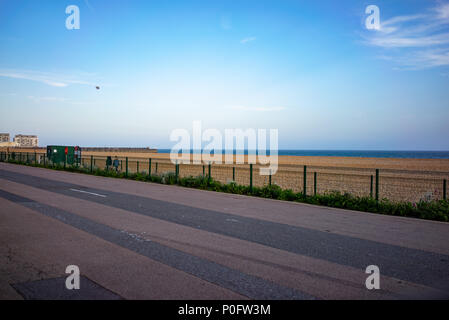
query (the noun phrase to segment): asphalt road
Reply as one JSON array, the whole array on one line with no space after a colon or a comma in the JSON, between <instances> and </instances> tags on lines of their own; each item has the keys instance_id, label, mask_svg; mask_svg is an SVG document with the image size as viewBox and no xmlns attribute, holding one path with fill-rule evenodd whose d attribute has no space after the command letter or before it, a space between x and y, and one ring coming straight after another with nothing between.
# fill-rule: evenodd
<instances>
[{"instance_id":1,"label":"asphalt road","mask_svg":"<svg viewBox=\"0 0 449 320\"><path fill-rule=\"evenodd\" d=\"M0 163L0 299L67 299L255 299L448 299L449 292L449 223L444 223L334 209L295 203L233 195L178 187L99 177ZM75 292L64 288L67 265L77 265L81 273L81 288ZM380 289L367 290L365 281L369 274L364 272L369 265L377 265L380 271Z\"/></svg>"}]
</instances>

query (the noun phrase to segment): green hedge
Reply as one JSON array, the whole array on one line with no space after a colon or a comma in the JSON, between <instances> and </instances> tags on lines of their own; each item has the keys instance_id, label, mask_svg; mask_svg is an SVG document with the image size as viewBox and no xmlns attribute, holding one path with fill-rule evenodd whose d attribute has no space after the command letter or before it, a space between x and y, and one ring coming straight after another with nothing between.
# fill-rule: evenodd
<instances>
[{"instance_id":1,"label":"green hedge","mask_svg":"<svg viewBox=\"0 0 449 320\"><path fill-rule=\"evenodd\" d=\"M338 208L391 215L417 218L449 222L449 201L445 200L421 201L417 203L405 202L394 202L387 199L383 199L378 202L369 197L359 197L346 193L343 194L337 191L325 194L304 196L301 192L296 193L289 189L282 189L276 185L249 188L249 186L239 185L233 182L227 184L221 183L205 176L177 178L174 172L149 175L141 173L134 173L130 174L126 177L125 173L116 171L112 169L106 170L95 168L91 174L89 168L77 166L66 166L56 164L44 166L47 168L95 175L100 176L131 179L133 180L167 184L213 191L245 195L274 199L299 202ZM32 164L15 160L10 160L9 163L27 165L31 165L37 167L45 167L41 164Z\"/></svg>"}]
</instances>

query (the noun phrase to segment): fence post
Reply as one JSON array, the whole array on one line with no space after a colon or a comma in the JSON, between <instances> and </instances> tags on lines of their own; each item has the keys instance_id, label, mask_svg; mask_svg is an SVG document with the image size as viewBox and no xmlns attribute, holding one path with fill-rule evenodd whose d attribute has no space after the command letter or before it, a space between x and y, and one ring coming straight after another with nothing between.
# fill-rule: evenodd
<instances>
[{"instance_id":1,"label":"fence post","mask_svg":"<svg viewBox=\"0 0 449 320\"><path fill-rule=\"evenodd\" d=\"M304 165L303 178L303 194L305 198L307 194L306 190L307 186L307 167L308 166Z\"/></svg>"},{"instance_id":2,"label":"fence post","mask_svg":"<svg viewBox=\"0 0 449 320\"><path fill-rule=\"evenodd\" d=\"M44 163L44 167L46 167L46 154L44 154L43 159Z\"/></svg>"},{"instance_id":3,"label":"fence post","mask_svg":"<svg viewBox=\"0 0 449 320\"><path fill-rule=\"evenodd\" d=\"M126 157L126 172L125 176L128 177L128 157Z\"/></svg>"},{"instance_id":4,"label":"fence post","mask_svg":"<svg viewBox=\"0 0 449 320\"><path fill-rule=\"evenodd\" d=\"M156 161L155 173L159 172L158 171L158 164Z\"/></svg>"},{"instance_id":5,"label":"fence post","mask_svg":"<svg viewBox=\"0 0 449 320\"><path fill-rule=\"evenodd\" d=\"M447 200L446 192L447 186L447 181L445 178L443 181L443 200Z\"/></svg>"},{"instance_id":6,"label":"fence post","mask_svg":"<svg viewBox=\"0 0 449 320\"><path fill-rule=\"evenodd\" d=\"M203 178L205 175L205 165L201 166L203 167Z\"/></svg>"},{"instance_id":7,"label":"fence post","mask_svg":"<svg viewBox=\"0 0 449 320\"><path fill-rule=\"evenodd\" d=\"M139 173L139 161L137 161L137 173Z\"/></svg>"},{"instance_id":8,"label":"fence post","mask_svg":"<svg viewBox=\"0 0 449 320\"><path fill-rule=\"evenodd\" d=\"M93 155L91 155L90 164L90 171L92 174L93 170Z\"/></svg>"},{"instance_id":9,"label":"fence post","mask_svg":"<svg viewBox=\"0 0 449 320\"><path fill-rule=\"evenodd\" d=\"M64 158L64 171L66 169L67 157L67 153Z\"/></svg>"},{"instance_id":10,"label":"fence post","mask_svg":"<svg viewBox=\"0 0 449 320\"><path fill-rule=\"evenodd\" d=\"M373 175L370 175L370 198L373 198Z\"/></svg>"},{"instance_id":11,"label":"fence post","mask_svg":"<svg viewBox=\"0 0 449 320\"><path fill-rule=\"evenodd\" d=\"M376 202L378 202L379 198L379 169L376 169L376 176L375 197Z\"/></svg>"},{"instance_id":12,"label":"fence post","mask_svg":"<svg viewBox=\"0 0 449 320\"><path fill-rule=\"evenodd\" d=\"M233 167L233 177L232 179L235 183L235 167Z\"/></svg>"},{"instance_id":13,"label":"fence post","mask_svg":"<svg viewBox=\"0 0 449 320\"><path fill-rule=\"evenodd\" d=\"M253 165L251 162L250 167L250 192L252 192L253 188Z\"/></svg>"},{"instance_id":14,"label":"fence post","mask_svg":"<svg viewBox=\"0 0 449 320\"><path fill-rule=\"evenodd\" d=\"M270 167L269 181L269 186L273 185L272 184L272 174L271 169Z\"/></svg>"},{"instance_id":15,"label":"fence post","mask_svg":"<svg viewBox=\"0 0 449 320\"><path fill-rule=\"evenodd\" d=\"M35 151L34 156L34 162L36 166L37 163L37 154Z\"/></svg>"},{"instance_id":16,"label":"fence post","mask_svg":"<svg viewBox=\"0 0 449 320\"><path fill-rule=\"evenodd\" d=\"M210 183L211 179L211 164L209 161L208 168L208 183Z\"/></svg>"},{"instance_id":17,"label":"fence post","mask_svg":"<svg viewBox=\"0 0 449 320\"><path fill-rule=\"evenodd\" d=\"M176 160L175 169L175 181L178 182L178 177L179 171L178 173L179 167L179 166Z\"/></svg>"},{"instance_id":18,"label":"fence post","mask_svg":"<svg viewBox=\"0 0 449 320\"><path fill-rule=\"evenodd\" d=\"M29 154L27 151L26 156L26 163L29 164Z\"/></svg>"},{"instance_id":19,"label":"fence post","mask_svg":"<svg viewBox=\"0 0 449 320\"><path fill-rule=\"evenodd\" d=\"M317 192L317 172L314 172L314 196L316 196Z\"/></svg>"},{"instance_id":20,"label":"fence post","mask_svg":"<svg viewBox=\"0 0 449 320\"><path fill-rule=\"evenodd\" d=\"M149 174L151 177L151 168L152 162L151 164L152 160L153 159L149 158Z\"/></svg>"}]
</instances>

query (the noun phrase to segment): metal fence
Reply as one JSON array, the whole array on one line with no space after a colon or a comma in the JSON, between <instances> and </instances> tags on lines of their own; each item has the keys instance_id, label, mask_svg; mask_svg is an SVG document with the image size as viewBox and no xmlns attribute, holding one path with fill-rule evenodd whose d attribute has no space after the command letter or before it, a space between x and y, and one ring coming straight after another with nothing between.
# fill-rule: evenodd
<instances>
[{"instance_id":1,"label":"metal fence","mask_svg":"<svg viewBox=\"0 0 449 320\"><path fill-rule=\"evenodd\" d=\"M200 176L208 176L219 182L226 183L234 182L252 187L260 187L271 184L276 185L284 189L290 189L295 192L301 192L307 195L323 194L335 191L343 193L349 193L356 196L367 196L377 199L387 199L395 201L405 201L412 202L436 200L446 200L449 172L366 168L317 166L279 165L277 172L273 175L268 176L259 174L260 165L240 164L181 164L175 165L169 159L116 157L112 156L111 161L116 159L120 162L117 171L129 176L138 172L145 175L160 175L173 172L177 177ZM55 165L42 153L11 152L13 153L0 152L0 161L6 161L13 160L30 164L38 164L47 166ZM97 169L108 170L116 170L113 166L107 164L107 156L83 156L78 165L92 172ZM61 165L68 166L68 164L59 163Z\"/></svg>"}]
</instances>

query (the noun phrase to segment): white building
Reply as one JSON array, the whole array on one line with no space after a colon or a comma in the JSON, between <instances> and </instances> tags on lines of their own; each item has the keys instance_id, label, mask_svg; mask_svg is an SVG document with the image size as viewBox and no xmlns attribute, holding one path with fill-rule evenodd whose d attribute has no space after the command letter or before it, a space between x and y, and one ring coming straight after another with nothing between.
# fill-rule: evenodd
<instances>
[{"instance_id":1,"label":"white building","mask_svg":"<svg viewBox=\"0 0 449 320\"><path fill-rule=\"evenodd\" d=\"M14 137L14 142L16 142L17 143L19 147L37 147L38 145L38 137L35 135L23 135L19 134Z\"/></svg>"},{"instance_id":2,"label":"white building","mask_svg":"<svg viewBox=\"0 0 449 320\"><path fill-rule=\"evenodd\" d=\"M0 133L0 143L6 142L10 142L10 134L8 133Z\"/></svg>"}]
</instances>

